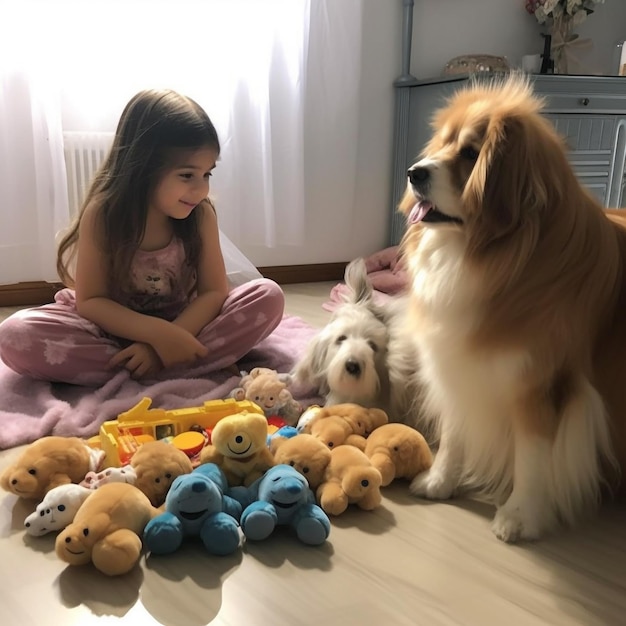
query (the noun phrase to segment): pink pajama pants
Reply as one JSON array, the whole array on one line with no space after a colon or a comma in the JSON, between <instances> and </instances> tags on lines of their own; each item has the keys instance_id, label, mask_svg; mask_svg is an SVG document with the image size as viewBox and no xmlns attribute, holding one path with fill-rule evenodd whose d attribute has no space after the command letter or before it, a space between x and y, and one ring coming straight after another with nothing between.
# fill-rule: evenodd
<instances>
[{"instance_id":1,"label":"pink pajama pants","mask_svg":"<svg viewBox=\"0 0 626 626\"><path fill-rule=\"evenodd\" d=\"M76 310L74 290L64 289L56 294L54 303L17 312L0 324L0 357L5 364L16 372L36 379L100 387L117 372L106 367L113 355L128 343L110 336L95 324L81 317ZM208 356L191 364L194 370L203 365L203 372L216 371L233 365L273 331L281 321L284 310L284 294L277 284L267 279L256 279L232 289L218 316L203 328L196 338L209 349ZM185 366L178 366L161 371L157 378L185 377Z\"/></svg>"}]
</instances>

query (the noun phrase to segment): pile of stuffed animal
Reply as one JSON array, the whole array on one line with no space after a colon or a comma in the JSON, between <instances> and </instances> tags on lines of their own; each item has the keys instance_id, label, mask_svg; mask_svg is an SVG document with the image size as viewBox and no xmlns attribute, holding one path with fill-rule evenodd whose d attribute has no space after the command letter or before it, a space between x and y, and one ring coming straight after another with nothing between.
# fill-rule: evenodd
<instances>
[{"instance_id":1,"label":"pile of stuffed animal","mask_svg":"<svg viewBox=\"0 0 626 626\"><path fill-rule=\"evenodd\" d=\"M228 555L240 548L243 538L252 542L267 539L279 525L289 527L303 544L321 545L328 539L331 526L329 516L341 515L351 505L370 511L381 504L381 489L396 479L411 479L431 466L433 456L421 433L403 424L390 423L386 412L350 404L308 408L304 413L295 407L285 381L265 398L259 380L267 373L257 373L244 381L243 392L252 388L253 400L275 417L281 409L284 420L298 427L286 426L271 434L266 414L242 412L222 418L211 431L211 440L201 451L197 468L183 451L161 440L143 444L124 468L99 468L103 455L79 438L45 437L28 446L16 462L0 475L0 486L18 497L38 501L36 510L25 519L26 532L35 537L58 531L54 547L58 558L73 566L91 562L100 571L110 576L127 573L139 562L143 546L151 554L168 554L176 551L187 537L198 537L210 555Z\"/></svg>"}]
</instances>

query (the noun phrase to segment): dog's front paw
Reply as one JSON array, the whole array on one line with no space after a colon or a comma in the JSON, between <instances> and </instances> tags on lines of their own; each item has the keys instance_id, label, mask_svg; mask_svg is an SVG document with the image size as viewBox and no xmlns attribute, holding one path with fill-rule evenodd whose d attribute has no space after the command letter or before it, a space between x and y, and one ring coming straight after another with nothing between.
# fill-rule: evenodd
<instances>
[{"instance_id":1,"label":"dog's front paw","mask_svg":"<svg viewBox=\"0 0 626 626\"><path fill-rule=\"evenodd\" d=\"M492 524L492 530L496 536L501 540L510 543L516 542L522 540L535 540L539 538L542 533L542 525L535 515L529 514L528 511L516 505L505 504L498 509Z\"/></svg>"},{"instance_id":2,"label":"dog's front paw","mask_svg":"<svg viewBox=\"0 0 626 626\"><path fill-rule=\"evenodd\" d=\"M413 479L410 485L410 492L416 496L436 500L442 500L449 499L453 494L456 485L455 481L448 476L443 471L432 468L421 473Z\"/></svg>"}]
</instances>

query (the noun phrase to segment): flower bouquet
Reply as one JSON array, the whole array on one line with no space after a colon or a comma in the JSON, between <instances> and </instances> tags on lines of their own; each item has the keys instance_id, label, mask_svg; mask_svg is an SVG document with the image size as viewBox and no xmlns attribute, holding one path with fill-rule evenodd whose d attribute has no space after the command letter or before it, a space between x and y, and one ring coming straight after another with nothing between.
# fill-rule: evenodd
<instances>
[{"instance_id":1,"label":"flower bouquet","mask_svg":"<svg viewBox=\"0 0 626 626\"><path fill-rule=\"evenodd\" d=\"M526 10L536 18L539 23L546 25L552 38L551 43L551 55L554 61L555 73L567 74L571 60L575 61L575 50L581 51L593 45L589 39L580 40L574 32L574 28L584 22L589 14L594 12L596 5L603 4L605 0L525 0Z\"/></svg>"}]
</instances>

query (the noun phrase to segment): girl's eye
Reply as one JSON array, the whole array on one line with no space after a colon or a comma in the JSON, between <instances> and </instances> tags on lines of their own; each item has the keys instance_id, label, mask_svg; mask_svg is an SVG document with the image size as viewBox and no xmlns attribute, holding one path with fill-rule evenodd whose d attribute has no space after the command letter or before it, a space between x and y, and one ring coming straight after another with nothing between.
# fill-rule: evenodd
<instances>
[{"instance_id":1,"label":"girl's eye","mask_svg":"<svg viewBox=\"0 0 626 626\"><path fill-rule=\"evenodd\" d=\"M188 180L192 178L193 176L193 174L189 173L182 173L184 174L180 174L181 178Z\"/></svg>"}]
</instances>

